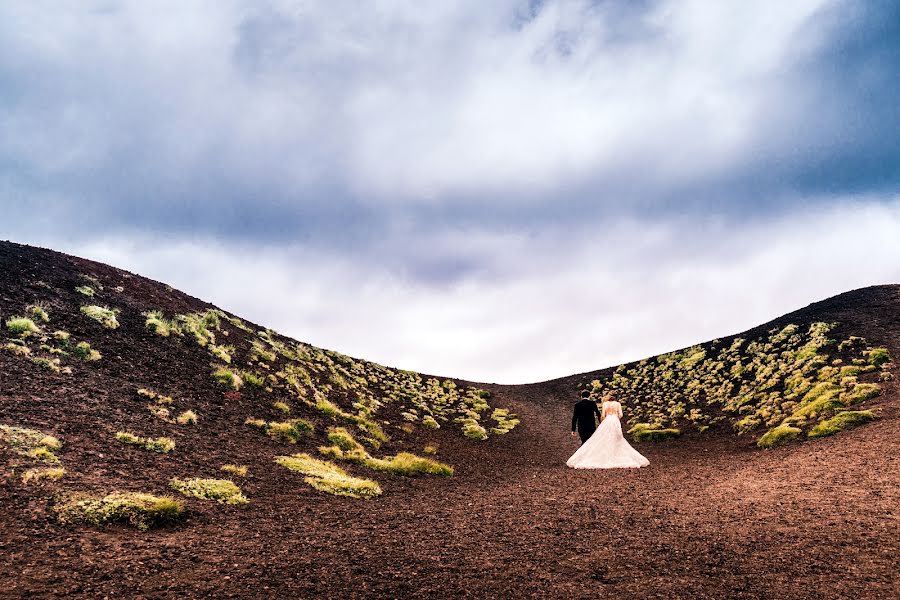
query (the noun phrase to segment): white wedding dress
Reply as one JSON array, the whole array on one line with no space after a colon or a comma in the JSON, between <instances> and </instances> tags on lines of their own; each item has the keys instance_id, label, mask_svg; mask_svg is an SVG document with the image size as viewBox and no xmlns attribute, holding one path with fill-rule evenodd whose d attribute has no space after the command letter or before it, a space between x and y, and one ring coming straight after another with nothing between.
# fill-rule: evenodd
<instances>
[{"instance_id":1,"label":"white wedding dress","mask_svg":"<svg viewBox=\"0 0 900 600\"><path fill-rule=\"evenodd\" d=\"M639 468L649 465L649 461L631 446L624 437L621 424L622 411L621 404L616 401L602 403L601 416L602 420L600 425L594 433L570 458L566 463L568 467L579 469Z\"/></svg>"}]
</instances>

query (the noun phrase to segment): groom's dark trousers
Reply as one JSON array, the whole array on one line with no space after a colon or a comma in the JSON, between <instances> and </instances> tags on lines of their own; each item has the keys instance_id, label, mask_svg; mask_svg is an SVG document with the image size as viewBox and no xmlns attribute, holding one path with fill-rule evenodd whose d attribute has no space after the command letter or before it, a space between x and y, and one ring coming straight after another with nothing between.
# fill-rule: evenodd
<instances>
[{"instance_id":1,"label":"groom's dark trousers","mask_svg":"<svg viewBox=\"0 0 900 600\"><path fill-rule=\"evenodd\" d=\"M575 404L572 420L572 431L578 431L581 441L584 442L593 434L596 428L595 415L599 421L601 416L596 403L588 399L584 399Z\"/></svg>"}]
</instances>

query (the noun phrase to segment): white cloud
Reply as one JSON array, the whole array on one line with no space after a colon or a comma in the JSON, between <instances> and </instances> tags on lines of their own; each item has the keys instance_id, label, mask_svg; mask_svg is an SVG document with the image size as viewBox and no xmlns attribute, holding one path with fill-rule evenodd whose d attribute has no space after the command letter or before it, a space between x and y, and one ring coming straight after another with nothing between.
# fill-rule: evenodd
<instances>
[{"instance_id":1,"label":"white cloud","mask_svg":"<svg viewBox=\"0 0 900 600\"><path fill-rule=\"evenodd\" d=\"M299 247L250 248L223 245L205 240L181 241L104 239L68 245L70 251L157 278L233 312L301 340L393 366L482 381L529 382L591 370L739 332L807 304L856 287L900 281L900 198L886 205L861 199L826 211L793 214L783 221L753 223L741 228L722 221L648 224L633 222L610 223L607 228L525 238L481 238L476 247L485 269L450 286L433 286L400 276L387 265L377 268ZM467 235L459 234L455 242L465 244Z\"/></svg>"}]
</instances>

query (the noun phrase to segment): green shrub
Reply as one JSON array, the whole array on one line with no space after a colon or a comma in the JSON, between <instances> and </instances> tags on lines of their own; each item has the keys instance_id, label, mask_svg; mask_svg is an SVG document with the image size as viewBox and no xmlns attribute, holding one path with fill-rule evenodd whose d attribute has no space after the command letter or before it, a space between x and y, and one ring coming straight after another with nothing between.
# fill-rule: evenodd
<instances>
[{"instance_id":1,"label":"green shrub","mask_svg":"<svg viewBox=\"0 0 900 600\"><path fill-rule=\"evenodd\" d=\"M163 337L167 337L172 333L179 333L177 325L171 321L166 319L161 311L149 311L142 314L146 317L145 326L150 332Z\"/></svg>"},{"instance_id":2,"label":"green shrub","mask_svg":"<svg viewBox=\"0 0 900 600\"><path fill-rule=\"evenodd\" d=\"M212 500L219 503L232 505L249 503L249 501L242 493L239 487L229 480L215 479L205 479L197 478L185 480L174 478L169 481L171 487L184 495L206 500Z\"/></svg>"},{"instance_id":3,"label":"green shrub","mask_svg":"<svg viewBox=\"0 0 900 600\"><path fill-rule=\"evenodd\" d=\"M117 320L117 310L107 308L94 305L81 307L81 313L91 319L96 321L106 328L111 329L115 329L119 327L119 324Z\"/></svg>"},{"instance_id":4,"label":"green shrub","mask_svg":"<svg viewBox=\"0 0 900 600\"><path fill-rule=\"evenodd\" d=\"M356 498L373 498L383 493L377 482L367 479L353 477L335 464L314 458L304 453L289 456L279 456L275 458L276 463L290 470L306 475L304 481L315 489L331 494Z\"/></svg>"},{"instance_id":5,"label":"green shrub","mask_svg":"<svg viewBox=\"0 0 900 600\"><path fill-rule=\"evenodd\" d=\"M0 443L10 448L14 453L48 463L54 464L60 462L54 452L62 448L62 443L55 437L37 430L7 425L0 425Z\"/></svg>"},{"instance_id":6,"label":"green shrub","mask_svg":"<svg viewBox=\"0 0 900 600\"><path fill-rule=\"evenodd\" d=\"M261 388L265 383L265 378L253 372L249 371L242 371L241 375L246 383L254 387Z\"/></svg>"},{"instance_id":7,"label":"green shrub","mask_svg":"<svg viewBox=\"0 0 900 600\"><path fill-rule=\"evenodd\" d=\"M4 346L5 350L13 354L21 356L28 356L31 354L31 350L26 346L17 344L10 342Z\"/></svg>"},{"instance_id":8,"label":"green shrub","mask_svg":"<svg viewBox=\"0 0 900 600\"><path fill-rule=\"evenodd\" d=\"M248 466L230 464L226 464L221 466L220 470L240 477L245 477L248 472Z\"/></svg>"},{"instance_id":9,"label":"green shrub","mask_svg":"<svg viewBox=\"0 0 900 600\"><path fill-rule=\"evenodd\" d=\"M230 364L232 359L232 354L234 351L234 347L232 346L209 344L207 347L211 354L223 362Z\"/></svg>"},{"instance_id":10,"label":"green shrub","mask_svg":"<svg viewBox=\"0 0 900 600\"><path fill-rule=\"evenodd\" d=\"M220 383L236 391L242 387L243 381L241 377L231 370L223 367L219 367L213 372L212 377Z\"/></svg>"},{"instance_id":11,"label":"green shrub","mask_svg":"<svg viewBox=\"0 0 900 600\"><path fill-rule=\"evenodd\" d=\"M398 475L409 476L420 474L426 474L442 476L452 476L454 472L453 467L428 458L422 457L406 452L401 452L394 456L381 459L370 459L363 464L370 468Z\"/></svg>"},{"instance_id":12,"label":"green shrub","mask_svg":"<svg viewBox=\"0 0 900 600\"><path fill-rule=\"evenodd\" d=\"M780 425L771 429L761 436L757 442L757 446L761 448L771 448L785 443L796 438L802 433L801 429L787 425Z\"/></svg>"},{"instance_id":13,"label":"green shrub","mask_svg":"<svg viewBox=\"0 0 900 600\"><path fill-rule=\"evenodd\" d=\"M891 360L888 350L884 347L880 347L869 350L865 353L867 357L869 364L878 367L890 362Z\"/></svg>"},{"instance_id":14,"label":"green shrub","mask_svg":"<svg viewBox=\"0 0 900 600\"><path fill-rule=\"evenodd\" d=\"M189 410L184 411L176 417L176 423L183 425L196 425L198 421L198 416L193 410Z\"/></svg>"},{"instance_id":15,"label":"green shrub","mask_svg":"<svg viewBox=\"0 0 900 600\"><path fill-rule=\"evenodd\" d=\"M878 396L881 394L881 388L877 384L861 383L856 383L851 390L840 395L841 402L846 405L852 405L857 404Z\"/></svg>"},{"instance_id":16,"label":"green shrub","mask_svg":"<svg viewBox=\"0 0 900 600\"><path fill-rule=\"evenodd\" d=\"M655 442L662 441L678 437L681 433L679 429L671 428L658 428L646 423L639 423L629 429L628 433L632 435L634 440L638 442Z\"/></svg>"},{"instance_id":17,"label":"green shrub","mask_svg":"<svg viewBox=\"0 0 900 600\"><path fill-rule=\"evenodd\" d=\"M27 306L27 310L33 319L38 322L44 323L48 323L50 319L45 307L39 304Z\"/></svg>"},{"instance_id":18,"label":"green shrub","mask_svg":"<svg viewBox=\"0 0 900 600\"><path fill-rule=\"evenodd\" d=\"M87 342L83 341L75 345L75 346L72 350L72 354L78 358L87 361L95 361L99 360L103 357L99 351L92 349L91 345Z\"/></svg>"},{"instance_id":19,"label":"green shrub","mask_svg":"<svg viewBox=\"0 0 900 600\"><path fill-rule=\"evenodd\" d=\"M251 418L247 418L244 423L248 425L262 429L267 429L267 422L261 419Z\"/></svg>"},{"instance_id":20,"label":"green shrub","mask_svg":"<svg viewBox=\"0 0 900 600\"><path fill-rule=\"evenodd\" d=\"M39 327L30 318L22 317L12 317L6 321L6 327L11 334L24 338L41 331Z\"/></svg>"},{"instance_id":21,"label":"green shrub","mask_svg":"<svg viewBox=\"0 0 900 600\"><path fill-rule=\"evenodd\" d=\"M440 425L437 420L435 420L431 415L427 415L423 417L422 422L423 425L431 429L439 429Z\"/></svg>"},{"instance_id":22,"label":"green shrub","mask_svg":"<svg viewBox=\"0 0 900 600\"><path fill-rule=\"evenodd\" d=\"M94 297L96 293L94 289L89 286L84 285L75 287L75 291L80 294L89 297Z\"/></svg>"},{"instance_id":23,"label":"green shrub","mask_svg":"<svg viewBox=\"0 0 900 600\"><path fill-rule=\"evenodd\" d=\"M285 414L290 414L291 410L290 406L286 403L281 401L273 403L273 408Z\"/></svg>"},{"instance_id":24,"label":"green shrub","mask_svg":"<svg viewBox=\"0 0 900 600\"><path fill-rule=\"evenodd\" d=\"M468 419L462 422L462 431L464 436L471 439L482 441L488 439L488 433L486 429L473 419Z\"/></svg>"},{"instance_id":25,"label":"green shrub","mask_svg":"<svg viewBox=\"0 0 900 600\"><path fill-rule=\"evenodd\" d=\"M834 383L828 382L822 382L814 386L804 397L791 416L798 417L817 417L829 414L843 407L843 403L839 399L840 387Z\"/></svg>"},{"instance_id":26,"label":"green shrub","mask_svg":"<svg viewBox=\"0 0 900 600\"><path fill-rule=\"evenodd\" d=\"M66 523L79 522L97 526L113 522L126 523L143 531L147 529L175 521L183 515L182 504L170 497L163 497L137 492L114 492L100 497L84 494L71 494L63 496L55 503L54 508L61 522Z\"/></svg>"},{"instance_id":27,"label":"green shrub","mask_svg":"<svg viewBox=\"0 0 900 600\"><path fill-rule=\"evenodd\" d=\"M832 435L849 428L873 421L877 418L873 411L843 411L838 413L833 417L822 422L817 425L808 433L808 437L813 438L817 438Z\"/></svg>"},{"instance_id":28,"label":"green shrub","mask_svg":"<svg viewBox=\"0 0 900 600\"><path fill-rule=\"evenodd\" d=\"M164 454L173 450L176 446L175 441L170 438L165 437L153 438L144 438L128 432L121 431L116 433L116 439L121 442L130 445L135 445L150 451Z\"/></svg>"},{"instance_id":29,"label":"green shrub","mask_svg":"<svg viewBox=\"0 0 900 600\"><path fill-rule=\"evenodd\" d=\"M66 373L71 373L71 369L68 367L63 368L59 359L57 358L34 357L30 360L34 363L55 373L65 372Z\"/></svg>"},{"instance_id":30,"label":"green shrub","mask_svg":"<svg viewBox=\"0 0 900 600\"><path fill-rule=\"evenodd\" d=\"M277 441L295 444L305 435L313 432L313 426L310 422L303 419L294 419L284 422L269 422L266 427L266 432L268 436Z\"/></svg>"},{"instance_id":31,"label":"green shrub","mask_svg":"<svg viewBox=\"0 0 900 600\"><path fill-rule=\"evenodd\" d=\"M46 480L56 481L60 479L66 474L66 469L57 467L53 468L29 469L22 474L21 480L23 484L28 484L31 482L36 482Z\"/></svg>"}]
</instances>

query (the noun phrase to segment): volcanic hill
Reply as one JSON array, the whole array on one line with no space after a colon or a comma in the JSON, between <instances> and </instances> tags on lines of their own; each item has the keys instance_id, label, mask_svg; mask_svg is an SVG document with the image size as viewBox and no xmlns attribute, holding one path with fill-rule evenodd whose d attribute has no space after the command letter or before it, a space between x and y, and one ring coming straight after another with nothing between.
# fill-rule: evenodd
<instances>
[{"instance_id":1,"label":"volcanic hill","mask_svg":"<svg viewBox=\"0 0 900 600\"><path fill-rule=\"evenodd\" d=\"M0 597L506 597L779 598L896 597L900 592L896 555L900 549L900 404L892 359L900 354L900 285L855 290L806 307L747 332L600 371L524 386L486 385L393 369L293 340L159 283L100 263L9 242L0 242L0 548ZM569 434L570 406L583 389L597 398L614 391L624 406L628 436L652 464L641 470L573 471L563 465L576 446Z\"/></svg>"}]
</instances>

